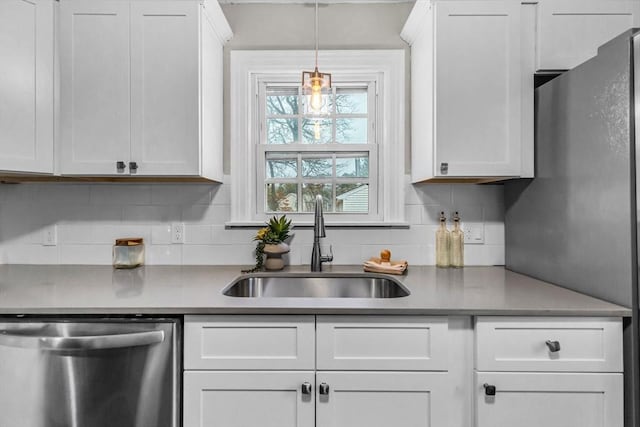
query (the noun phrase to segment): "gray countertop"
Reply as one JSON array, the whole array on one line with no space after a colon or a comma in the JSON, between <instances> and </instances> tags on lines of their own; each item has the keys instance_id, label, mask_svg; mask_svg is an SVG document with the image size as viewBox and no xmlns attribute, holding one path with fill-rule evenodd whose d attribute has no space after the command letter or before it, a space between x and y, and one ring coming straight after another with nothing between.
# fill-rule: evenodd
<instances>
[{"instance_id":1,"label":"gray countertop","mask_svg":"<svg viewBox=\"0 0 640 427\"><path fill-rule=\"evenodd\" d=\"M389 299L331 298L237 298L222 295L221 290L240 274L240 266L148 266L130 270L115 270L110 266L30 265L0 265L0 314L219 314L223 313L352 314L508 315L563 316L631 316L630 309L584 295L497 267L467 267L463 269L438 269L434 267L410 267L407 276L396 276L411 292L411 296ZM328 266L326 272L362 272L361 266ZM291 272L308 272L308 266L295 266L285 270Z\"/></svg>"}]
</instances>

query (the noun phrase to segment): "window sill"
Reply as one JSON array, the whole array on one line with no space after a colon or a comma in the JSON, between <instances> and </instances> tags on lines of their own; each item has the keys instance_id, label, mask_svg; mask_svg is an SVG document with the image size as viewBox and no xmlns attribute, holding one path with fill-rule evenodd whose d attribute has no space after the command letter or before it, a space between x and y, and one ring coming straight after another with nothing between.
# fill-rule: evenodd
<instances>
[{"instance_id":1,"label":"window sill","mask_svg":"<svg viewBox=\"0 0 640 427\"><path fill-rule=\"evenodd\" d=\"M325 219L325 228L360 228L364 229L371 228L404 229L410 229L410 224L406 222L355 222L341 221L327 222ZM261 228L266 226L265 221L243 221L241 222L229 222L225 223L225 229L242 229ZM301 222L293 222L293 228L313 228L314 224L313 222L303 221Z\"/></svg>"}]
</instances>

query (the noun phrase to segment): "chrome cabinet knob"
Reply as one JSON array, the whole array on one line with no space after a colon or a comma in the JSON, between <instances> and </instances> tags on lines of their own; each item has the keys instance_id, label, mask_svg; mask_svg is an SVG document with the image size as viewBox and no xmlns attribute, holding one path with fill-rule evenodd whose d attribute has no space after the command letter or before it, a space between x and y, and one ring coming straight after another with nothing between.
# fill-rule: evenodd
<instances>
[{"instance_id":1,"label":"chrome cabinet knob","mask_svg":"<svg viewBox=\"0 0 640 427\"><path fill-rule=\"evenodd\" d=\"M137 171L138 167L137 162L129 162L129 168L131 172L133 172Z\"/></svg>"},{"instance_id":2,"label":"chrome cabinet knob","mask_svg":"<svg viewBox=\"0 0 640 427\"><path fill-rule=\"evenodd\" d=\"M328 395L329 393L329 385L325 383L321 383L319 386L319 393L322 395Z\"/></svg>"},{"instance_id":3,"label":"chrome cabinet knob","mask_svg":"<svg viewBox=\"0 0 640 427\"><path fill-rule=\"evenodd\" d=\"M550 352L552 352L552 353L560 351L561 347L560 348L560 344L558 341L554 341L548 340L545 342Z\"/></svg>"},{"instance_id":4,"label":"chrome cabinet knob","mask_svg":"<svg viewBox=\"0 0 640 427\"><path fill-rule=\"evenodd\" d=\"M124 171L124 170L126 167L126 165L124 161L117 161L116 163L116 167L118 171Z\"/></svg>"},{"instance_id":5,"label":"chrome cabinet knob","mask_svg":"<svg viewBox=\"0 0 640 427\"><path fill-rule=\"evenodd\" d=\"M312 393L312 387L311 383L307 382L304 382L301 386L301 390L302 394L307 395L308 395Z\"/></svg>"}]
</instances>

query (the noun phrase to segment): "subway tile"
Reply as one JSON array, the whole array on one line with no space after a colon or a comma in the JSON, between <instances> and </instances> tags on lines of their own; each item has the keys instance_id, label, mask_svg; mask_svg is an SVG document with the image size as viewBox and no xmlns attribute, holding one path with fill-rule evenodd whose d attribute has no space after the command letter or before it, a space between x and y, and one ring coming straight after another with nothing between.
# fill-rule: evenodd
<instances>
[{"instance_id":1,"label":"subway tile","mask_svg":"<svg viewBox=\"0 0 640 427\"><path fill-rule=\"evenodd\" d=\"M165 245L171 243L171 224L160 224L151 226L151 243L154 245Z\"/></svg>"},{"instance_id":2,"label":"subway tile","mask_svg":"<svg viewBox=\"0 0 640 427\"><path fill-rule=\"evenodd\" d=\"M255 245L183 245L183 265L245 265L249 266L255 264L254 253Z\"/></svg>"},{"instance_id":3,"label":"subway tile","mask_svg":"<svg viewBox=\"0 0 640 427\"><path fill-rule=\"evenodd\" d=\"M405 221L411 225L418 224L422 224L422 213L423 207L420 205L405 205Z\"/></svg>"},{"instance_id":4,"label":"subway tile","mask_svg":"<svg viewBox=\"0 0 640 427\"><path fill-rule=\"evenodd\" d=\"M439 224L439 220L441 212L444 212L445 218L450 218L451 209L450 206L422 206L422 224L429 225L435 225Z\"/></svg>"},{"instance_id":5,"label":"subway tile","mask_svg":"<svg viewBox=\"0 0 640 427\"><path fill-rule=\"evenodd\" d=\"M123 222L134 222L139 223L154 224L172 222L181 222L181 212L182 210L180 206L166 205L157 206L143 205L130 205L123 208Z\"/></svg>"},{"instance_id":6,"label":"subway tile","mask_svg":"<svg viewBox=\"0 0 640 427\"><path fill-rule=\"evenodd\" d=\"M35 184L31 185L0 185L0 262L53 263L111 263L111 247L116 237L143 237L147 243L148 263L157 264L177 263L194 264L253 264L254 237L256 229L226 229L224 224L230 217L230 185L190 184L122 184ZM409 184L409 178L405 176L406 220L413 226L409 229L327 229L327 238L322 240L323 253L327 253L329 244L333 245L337 264L360 264L366 258L377 255L382 247L391 249L393 258L402 257L414 265L433 265L435 260L434 249L434 235L440 211L444 210L448 218L455 209L460 210L463 221L474 221L478 218L485 223L485 245L466 245L468 265L504 264L504 202L502 186L453 185L445 184ZM314 233L311 228L293 229L289 262L293 265L309 263ZM43 227L58 223L58 246L47 247L41 246ZM185 221L186 245L172 245L170 224Z\"/></svg>"},{"instance_id":7,"label":"subway tile","mask_svg":"<svg viewBox=\"0 0 640 427\"><path fill-rule=\"evenodd\" d=\"M79 224L75 225L60 225L58 228L58 242L63 245L66 244L102 245L106 244L113 245L118 238L135 237L140 237L144 239L145 243L150 243L151 239L151 227L147 225L128 225L124 224L95 226L95 224Z\"/></svg>"},{"instance_id":8,"label":"subway tile","mask_svg":"<svg viewBox=\"0 0 640 427\"><path fill-rule=\"evenodd\" d=\"M212 226L208 225L199 225L185 224L184 239L184 243L189 245L194 244L199 245L206 244L210 244L214 243L212 236Z\"/></svg>"},{"instance_id":9,"label":"subway tile","mask_svg":"<svg viewBox=\"0 0 640 427\"><path fill-rule=\"evenodd\" d=\"M211 203L211 192L215 185L205 184L187 184L169 185L165 184L161 185L151 185L151 204L156 205L207 205Z\"/></svg>"},{"instance_id":10,"label":"subway tile","mask_svg":"<svg viewBox=\"0 0 640 427\"><path fill-rule=\"evenodd\" d=\"M83 245L73 244L71 245L59 245L59 263L62 264L108 265L112 264L112 245L98 245L94 244L90 245Z\"/></svg>"},{"instance_id":11,"label":"subway tile","mask_svg":"<svg viewBox=\"0 0 640 427\"><path fill-rule=\"evenodd\" d=\"M2 245L0 259L1 263L6 264L59 264L59 254L57 246L45 246L34 244L12 244L10 245Z\"/></svg>"},{"instance_id":12,"label":"subway tile","mask_svg":"<svg viewBox=\"0 0 640 427\"><path fill-rule=\"evenodd\" d=\"M418 204L427 205L450 205L452 202L452 185L448 184L412 184L417 198ZM411 204L406 202L404 203Z\"/></svg>"},{"instance_id":13,"label":"subway tile","mask_svg":"<svg viewBox=\"0 0 640 427\"><path fill-rule=\"evenodd\" d=\"M123 207L120 205L85 205L70 204L66 205L60 205L51 207L51 214L59 224L73 224L78 222L95 224L102 223L119 223L122 219Z\"/></svg>"},{"instance_id":14,"label":"subway tile","mask_svg":"<svg viewBox=\"0 0 640 427\"><path fill-rule=\"evenodd\" d=\"M153 245L145 245L145 264L150 265L182 265L182 251L183 245L172 244L166 245Z\"/></svg>"},{"instance_id":15,"label":"subway tile","mask_svg":"<svg viewBox=\"0 0 640 427\"><path fill-rule=\"evenodd\" d=\"M505 249L504 245L486 245L465 245L464 252L464 258L465 266L500 265L504 265L505 253Z\"/></svg>"},{"instance_id":16,"label":"subway tile","mask_svg":"<svg viewBox=\"0 0 640 427\"><path fill-rule=\"evenodd\" d=\"M230 205L212 205L206 206L198 205L196 206L186 206L182 208L182 221L194 224L210 224L212 225L217 224L222 225L230 219Z\"/></svg>"},{"instance_id":17,"label":"subway tile","mask_svg":"<svg viewBox=\"0 0 640 427\"><path fill-rule=\"evenodd\" d=\"M223 225L213 225L211 228L211 243L218 245L247 244L251 244L256 234L257 229L249 228L242 228L228 229Z\"/></svg>"},{"instance_id":18,"label":"subway tile","mask_svg":"<svg viewBox=\"0 0 640 427\"><path fill-rule=\"evenodd\" d=\"M151 185L127 184L121 184L117 185L111 184L93 184L90 188L90 203L98 205L147 205L151 204Z\"/></svg>"},{"instance_id":19,"label":"subway tile","mask_svg":"<svg viewBox=\"0 0 640 427\"><path fill-rule=\"evenodd\" d=\"M390 230L390 234L391 238L389 239L388 244L395 245L418 244L427 244L432 243L435 239L435 231L438 226L430 225L413 225L408 229L398 229Z\"/></svg>"},{"instance_id":20,"label":"subway tile","mask_svg":"<svg viewBox=\"0 0 640 427\"><path fill-rule=\"evenodd\" d=\"M462 222L484 222L483 207L476 205L454 205L451 209L447 218L447 224L450 229L454 228L453 227L453 217L456 211L458 212Z\"/></svg>"},{"instance_id":21,"label":"subway tile","mask_svg":"<svg viewBox=\"0 0 640 427\"><path fill-rule=\"evenodd\" d=\"M372 244L391 244L393 240L393 233L399 230L391 230L382 228L366 229L359 228L349 229L333 229L329 228L326 232L326 237L324 241L335 245ZM311 244L313 241L313 230L309 228L309 234L311 237Z\"/></svg>"},{"instance_id":22,"label":"subway tile","mask_svg":"<svg viewBox=\"0 0 640 427\"><path fill-rule=\"evenodd\" d=\"M88 204L89 202L90 187L85 184L42 184L35 187L34 199L39 203L47 205L52 204L70 204L77 205Z\"/></svg>"},{"instance_id":23,"label":"subway tile","mask_svg":"<svg viewBox=\"0 0 640 427\"><path fill-rule=\"evenodd\" d=\"M217 205L231 205L230 190L230 184L219 184L221 185L216 185L212 187L211 192L211 203Z\"/></svg>"},{"instance_id":24,"label":"subway tile","mask_svg":"<svg viewBox=\"0 0 640 427\"><path fill-rule=\"evenodd\" d=\"M485 224L485 245L505 245L505 230L504 223L489 222Z\"/></svg>"},{"instance_id":25,"label":"subway tile","mask_svg":"<svg viewBox=\"0 0 640 427\"><path fill-rule=\"evenodd\" d=\"M486 185L464 184L453 185L452 196L452 203L455 204L488 206L502 203L503 199L504 189L503 185Z\"/></svg>"},{"instance_id":26,"label":"subway tile","mask_svg":"<svg viewBox=\"0 0 640 427\"><path fill-rule=\"evenodd\" d=\"M6 204L27 203L34 200L34 195L39 185L15 184L0 184L0 204Z\"/></svg>"}]
</instances>

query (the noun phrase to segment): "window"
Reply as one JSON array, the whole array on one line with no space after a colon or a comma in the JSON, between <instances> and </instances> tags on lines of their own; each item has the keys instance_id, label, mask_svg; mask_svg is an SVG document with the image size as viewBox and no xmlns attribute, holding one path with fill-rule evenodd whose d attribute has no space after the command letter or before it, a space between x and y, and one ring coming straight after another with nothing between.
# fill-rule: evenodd
<instances>
[{"instance_id":1,"label":"window","mask_svg":"<svg viewBox=\"0 0 640 427\"><path fill-rule=\"evenodd\" d=\"M231 160L232 188L231 225L261 224L271 215L285 213L293 218L296 224L312 222L316 194L322 194L326 225L368 225L402 223L404 219L404 51L358 51L320 52L320 65L333 73L333 91L325 97L325 108L321 116L305 116L303 105L306 100L299 87L300 71L313 61L313 52L299 51L232 51L231 56Z\"/></svg>"},{"instance_id":2,"label":"window","mask_svg":"<svg viewBox=\"0 0 640 427\"><path fill-rule=\"evenodd\" d=\"M257 147L258 170L256 187L264 189L258 194L257 205L262 207L265 213L313 213L316 195L322 195L324 212L347 215L351 218L358 214L370 217L377 215L377 153L375 117L375 81L356 84L342 84L334 82L332 93L325 96L325 113L317 116L304 116L302 105L306 100L298 87L262 82L259 89L260 107L260 138Z\"/></svg>"}]
</instances>

